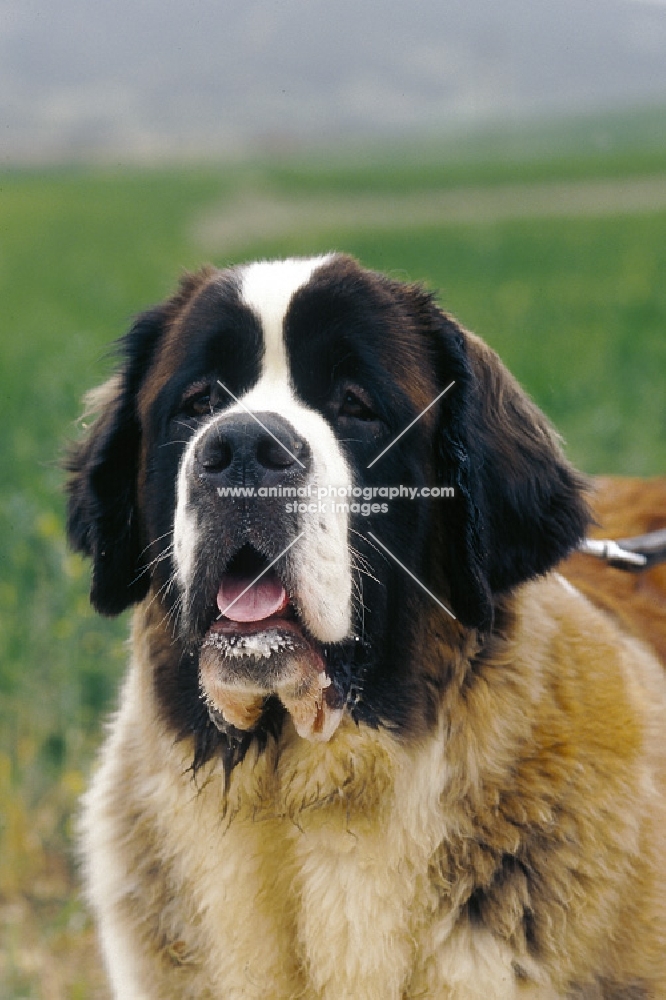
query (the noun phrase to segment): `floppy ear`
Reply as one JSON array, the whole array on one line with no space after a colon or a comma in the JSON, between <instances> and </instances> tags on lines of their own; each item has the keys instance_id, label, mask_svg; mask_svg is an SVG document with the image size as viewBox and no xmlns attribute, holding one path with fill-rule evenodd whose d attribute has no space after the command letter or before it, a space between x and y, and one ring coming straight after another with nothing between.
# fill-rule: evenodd
<instances>
[{"instance_id":1,"label":"floppy ear","mask_svg":"<svg viewBox=\"0 0 666 1000\"><path fill-rule=\"evenodd\" d=\"M454 320L438 311L438 365L444 386L454 379L456 383L442 401L437 443L440 479L455 488L455 500L445 505L445 560L454 611L466 626L487 626L492 618L492 598L522 582L546 572L568 554L583 536L590 518L585 498L585 479L565 460L557 433L491 349L477 337L461 329Z\"/></svg>"},{"instance_id":2,"label":"floppy ear","mask_svg":"<svg viewBox=\"0 0 666 1000\"><path fill-rule=\"evenodd\" d=\"M137 506L137 481L141 433L136 408L136 394L163 326L163 310L156 309L141 316L121 343L126 359L124 368L86 397L87 410L98 414L84 438L72 447L65 463L70 475L67 485L68 503L67 531L71 547L92 559L91 602L103 614L116 615L145 596L149 586L149 577L141 557L145 543Z\"/></svg>"}]
</instances>

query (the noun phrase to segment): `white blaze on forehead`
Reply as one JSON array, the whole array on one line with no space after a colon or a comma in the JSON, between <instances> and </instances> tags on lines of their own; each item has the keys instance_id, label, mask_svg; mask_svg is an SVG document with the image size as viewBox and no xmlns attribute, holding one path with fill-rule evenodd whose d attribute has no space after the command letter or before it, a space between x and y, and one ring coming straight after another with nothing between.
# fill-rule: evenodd
<instances>
[{"instance_id":1,"label":"white blaze on forehead","mask_svg":"<svg viewBox=\"0 0 666 1000\"><path fill-rule=\"evenodd\" d=\"M287 419L296 432L308 442L312 458L310 482L320 485L346 486L351 480L351 473L331 426L320 414L298 399L292 385L284 333L284 320L295 293L309 282L316 270L333 258L331 254L318 257L253 263L241 271L240 297L260 321L264 340L262 371L258 381L227 413L247 409L254 413L273 412ZM348 520L345 514L323 514L309 510L300 517L300 526L304 539L294 554L295 571L300 583L302 613L307 625L316 637L326 641L336 641L345 637L350 629L351 573L348 544Z\"/></svg>"},{"instance_id":2,"label":"white blaze on forehead","mask_svg":"<svg viewBox=\"0 0 666 1000\"><path fill-rule=\"evenodd\" d=\"M284 320L290 303L295 293L309 281L315 271L330 259L331 254L312 258L256 262L242 269L240 291L242 300L255 314L261 323L264 339L263 377L273 382L288 385L290 381L286 348L284 340Z\"/></svg>"},{"instance_id":3,"label":"white blaze on forehead","mask_svg":"<svg viewBox=\"0 0 666 1000\"><path fill-rule=\"evenodd\" d=\"M221 429L230 415L243 411L254 413L271 412L282 416L307 443L311 454L311 466L307 482L313 485L347 486L352 481L352 474L332 427L321 414L299 399L292 384L284 335L284 321L293 297L333 255L253 263L239 270L239 288L241 300L255 315L261 326L264 344L261 373L257 382L219 415L204 424L190 442L181 461L174 532L175 553L178 577L185 590L192 579L198 551L199 529L196 510L190 506L190 480L194 453L199 439L216 423ZM298 531L304 536L293 551L293 568L302 618L313 636L323 641L339 641L349 635L351 624L351 569L348 539L348 514L342 511L322 513L316 502L314 508L299 513Z\"/></svg>"}]
</instances>

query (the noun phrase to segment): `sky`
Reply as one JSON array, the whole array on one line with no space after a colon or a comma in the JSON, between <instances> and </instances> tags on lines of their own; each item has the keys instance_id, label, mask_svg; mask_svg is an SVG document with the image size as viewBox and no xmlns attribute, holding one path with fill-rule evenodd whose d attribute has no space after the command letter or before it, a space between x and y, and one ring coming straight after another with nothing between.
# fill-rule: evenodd
<instances>
[{"instance_id":1,"label":"sky","mask_svg":"<svg viewBox=\"0 0 666 1000\"><path fill-rule=\"evenodd\" d=\"M0 0L0 162L97 157L153 157L207 153L234 155L252 149L375 137L433 136L462 125L666 103L666 0L188 0Z\"/></svg>"}]
</instances>

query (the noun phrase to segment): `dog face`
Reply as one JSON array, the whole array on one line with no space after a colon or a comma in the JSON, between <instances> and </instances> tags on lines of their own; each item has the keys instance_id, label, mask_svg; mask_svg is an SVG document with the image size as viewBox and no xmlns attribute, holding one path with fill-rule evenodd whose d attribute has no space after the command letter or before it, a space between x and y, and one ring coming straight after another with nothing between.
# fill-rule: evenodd
<instances>
[{"instance_id":1,"label":"dog face","mask_svg":"<svg viewBox=\"0 0 666 1000\"><path fill-rule=\"evenodd\" d=\"M360 723L415 733L430 725L430 704L446 682L446 669L418 656L426 619L455 645L475 629L482 645L501 595L560 561L583 534L587 516L581 481L562 456L555 433L488 347L440 311L426 292L365 270L349 257L332 255L313 259L257 263L224 271L208 269L185 279L174 298L140 317L121 343L121 369L91 400L100 414L69 460L69 534L75 547L93 559L91 599L100 612L114 614L147 597L161 629L173 632L158 659L156 686L168 722L180 733L194 733L199 761L220 749L233 765L254 739L264 740L290 717L301 737L330 740L345 710ZM423 496L434 487L447 497Z\"/></svg>"}]
</instances>

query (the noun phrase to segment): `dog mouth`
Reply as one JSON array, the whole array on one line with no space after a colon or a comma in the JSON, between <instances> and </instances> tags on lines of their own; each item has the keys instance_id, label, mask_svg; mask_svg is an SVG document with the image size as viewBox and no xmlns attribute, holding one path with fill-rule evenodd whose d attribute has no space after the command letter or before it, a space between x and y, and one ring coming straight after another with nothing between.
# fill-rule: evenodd
<instances>
[{"instance_id":1,"label":"dog mouth","mask_svg":"<svg viewBox=\"0 0 666 1000\"><path fill-rule=\"evenodd\" d=\"M329 666L325 647L310 635L299 617L297 598L265 557L248 545L244 545L229 562L219 583L212 620L201 645L199 657L199 680L202 695L214 724L221 729L253 730L259 723L268 699L277 696L290 716L299 736L315 741L327 741L333 736L343 716L347 694Z\"/></svg>"}]
</instances>

